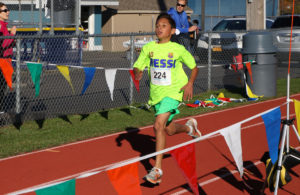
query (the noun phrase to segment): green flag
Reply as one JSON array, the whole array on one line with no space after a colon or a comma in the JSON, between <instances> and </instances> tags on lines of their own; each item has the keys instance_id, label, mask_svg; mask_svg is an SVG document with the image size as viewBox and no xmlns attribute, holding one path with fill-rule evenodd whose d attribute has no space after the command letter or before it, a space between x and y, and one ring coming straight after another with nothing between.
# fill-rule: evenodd
<instances>
[{"instance_id":1,"label":"green flag","mask_svg":"<svg viewBox=\"0 0 300 195\"><path fill-rule=\"evenodd\" d=\"M36 98L39 94L40 88L40 78L42 70L42 64L38 63L27 63L27 66L31 75L32 80L35 87L35 96Z\"/></svg>"},{"instance_id":2,"label":"green flag","mask_svg":"<svg viewBox=\"0 0 300 195\"><path fill-rule=\"evenodd\" d=\"M75 179L73 179L62 183L52 186L41 189L35 191L37 195L75 195Z\"/></svg>"}]
</instances>

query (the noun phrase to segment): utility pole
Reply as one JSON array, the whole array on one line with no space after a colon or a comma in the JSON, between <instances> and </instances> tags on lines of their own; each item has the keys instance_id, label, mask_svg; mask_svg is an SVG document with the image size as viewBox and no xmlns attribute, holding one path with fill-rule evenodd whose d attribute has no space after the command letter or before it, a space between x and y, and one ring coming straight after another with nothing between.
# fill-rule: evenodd
<instances>
[{"instance_id":1,"label":"utility pole","mask_svg":"<svg viewBox=\"0 0 300 195\"><path fill-rule=\"evenodd\" d=\"M201 28L203 32L205 29L205 0L201 0Z\"/></svg>"},{"instance_id":2,"label":"utility pole","mask_svg":"<svg viewBox=\"0 0 300 195\"><path fill-rule=\"evenodd\" d=\"M266 15L266 0L246 0L246 16L247 24L246 22L247 30L261 30L265 29Z\"/></svg>"}]
</instances>

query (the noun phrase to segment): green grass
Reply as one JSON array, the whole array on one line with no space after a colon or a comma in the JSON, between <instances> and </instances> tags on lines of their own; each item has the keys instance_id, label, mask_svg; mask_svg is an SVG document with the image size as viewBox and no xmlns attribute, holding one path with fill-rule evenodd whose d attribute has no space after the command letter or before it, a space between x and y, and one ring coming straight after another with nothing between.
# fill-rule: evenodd
<instances>
[{"instance_id":1,"label":"green grass","mask_svg":"<svg viewBox=\"0 0 300 195\"><path fill-rule=\"evenodd\" d=\"M51 147L99 136L126 130L127 128L134 127L140 127L153 124L154 120L154 113L152 109L148 110L140 108L142 104L133 104L135 105L92 113L88 115L73 115L49 119L42 121L27 121L18 129L12 125L0 128L0 158L3 158L15 155ZM239 106L246 104L256 103L254 102L244 102L242 103L229 103L223 106L214 108L190 108L186 106L180 106L180 114L175 117L175 119L207 112ZM194 97L192 102L197 99L202 100L209 98L211 94L217 96L220 91L224 93L226 97L237 98L243 98L244 93L242 88L235 92L231 92L224 90L212 91L203 93ZM277 81L277 97L286 96L286 80L282 79ZM290 94L300 93L300 78L291 80L291 87ZM264 101L271 98L263 98L258 101Z\"/></svg>"}]
</instances>

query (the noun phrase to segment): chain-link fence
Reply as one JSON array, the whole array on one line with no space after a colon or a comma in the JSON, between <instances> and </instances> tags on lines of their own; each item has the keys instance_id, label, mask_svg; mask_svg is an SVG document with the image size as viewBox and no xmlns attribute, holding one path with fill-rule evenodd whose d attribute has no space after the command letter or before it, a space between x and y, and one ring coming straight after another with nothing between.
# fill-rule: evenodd
<instances>
[{"instance_id":1,"label":"chain-link fence","mask_svg":"<svg viewBox=\"0 0 300 195\"><path fill-rule=\"evenodd\" d=\"M4 0L0 2L5 3L10 12L9 21L8 19L9 26L16 26L19 28L39 28L39 31L42 32L42 28L47 27L69 27L73 26L79 29L80 9L80 2L76 0Z\"/></svg>"},{"instance_id":2,"label":"chain-link fence","mask_svg":"<svg viewBox=\"0 0 300 195\"><path fill-rule=\"evenodd\" d=\"M0 117L1 125L14 123L18 124L25 120L36 120L71 114L85 114L111 108L125 106L134 103L146 103L149 95L149 79L145 75L140 82L140 93L136 91L129 72L138 56L142 46L155 38L153 33L110 34L88 35L75 35L61 32L55 35L18 35L14 37L16 44L13 57L13 87L11 91L5 83ZM241 40L236 33L222 37L217 37L215 32L202 33L191 41L192 52L195 57L197 65L200 69L199 73L194 85L194 93L197 94L211 90L226 89L235 91L244 86L239 79L240 73L224 68L233 61L233 56L238 54ZM28 62L41 63L42 67L39 94L36 98L35 86L30 72L27 65ZM94 39L101 39L103 50L97 50L87 43ZM300 77L300 68L296 66L292 69L292 78ZM279 68L278 77L285 78L286 74L285 67ZM87 74L91 69L95 71L93 76ZM189 76L190 70L185 68ZM63 71L58 67L64 67ZM87 83L90 78L90 84Z\"/></svg>"}]
</instances>

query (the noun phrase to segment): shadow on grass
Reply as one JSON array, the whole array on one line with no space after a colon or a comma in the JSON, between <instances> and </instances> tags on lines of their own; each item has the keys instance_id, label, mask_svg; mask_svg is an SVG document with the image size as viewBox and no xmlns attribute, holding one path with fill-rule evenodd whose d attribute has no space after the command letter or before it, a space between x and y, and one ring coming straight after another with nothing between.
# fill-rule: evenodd
<instances>
[{"instance_id":1,"label":"shadow on grass","mask_svg":"<svg viewBox=\"0 0 300 195\"><path fill-rule=\"evenodd\" d=\"M10 115L12 122L12 123L16 129L20 130L20 126L21 127L23 123L22 118L22 114L20 113L18 114L11 114L11 117Z\"/></svg>"},{"instance_id":2,"label":"shadow on grass","mask_svg":"<svg viewBox=\"0 0 300 195\"><path fill-rule=\"evenodd\" d=\"M89 114L82 114L80 115L81 117L80 121L82 121L89 117Z\"/></svg>"},{"instance_id":3,"label":"shadow on grass","mask_svg":"<svg viewBox=\"0 0 300 195\"><path fill-rule=\"evenodd\" d=\"M59 115L58 118L59 118L71 124L73 123L69 120L69 119L67 115Z\"/></svg>"},{"instance_id":4,"label":"shadow on grass","mask_svg":"<svg viewBox=\"0 0 300 195\"><path fill-rule=\"evenodd\" d=\"M103 117L108 120L108 111L103 111L99 112L99 114Z\"/></svg>"},{"instance_id":5,"label":"shadow on grass","mask_svg":"<svg viewBox=\"0 0 300 195\"><path fill-rule=\"evenodd\" d=\"M132 116L131 112L129 108L123 108L119 110L129 115L130 116Z\"/></svg>"}]
</instances>

